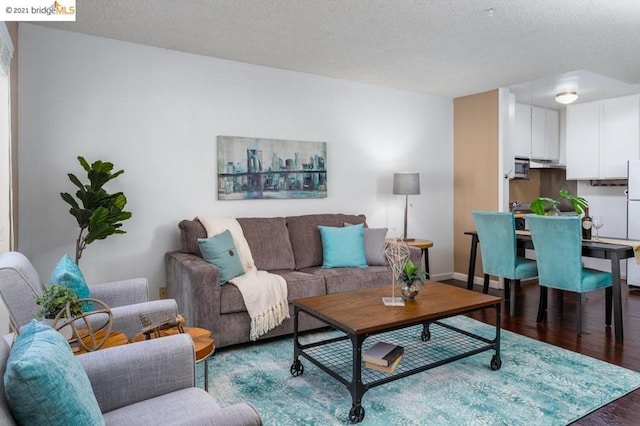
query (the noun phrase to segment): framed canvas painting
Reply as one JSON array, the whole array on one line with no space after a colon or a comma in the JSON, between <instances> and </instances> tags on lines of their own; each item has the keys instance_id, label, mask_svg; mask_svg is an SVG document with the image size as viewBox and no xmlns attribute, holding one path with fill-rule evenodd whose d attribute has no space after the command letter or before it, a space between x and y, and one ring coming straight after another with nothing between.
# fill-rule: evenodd
<instances>
[{"instance_id":1,"label":"framed canvas painting","mask_svg":"<svg viewBox=\"0 0 640 426\"><path fill-rule=\"evenodd\" d=\"M271 199L292 199L327 198L326 142L318 142L227 136L217 136L218 200Z\"/></svg>"}]
</instances>

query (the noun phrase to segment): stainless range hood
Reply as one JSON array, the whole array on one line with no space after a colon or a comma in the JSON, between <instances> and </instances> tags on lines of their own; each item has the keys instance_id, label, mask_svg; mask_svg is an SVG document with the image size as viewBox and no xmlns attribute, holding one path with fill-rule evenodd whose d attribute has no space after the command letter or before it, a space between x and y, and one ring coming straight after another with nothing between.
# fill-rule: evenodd
<instances>
[{"instance_id":1,"label":"stainless range hood","mask_svg":"<svg viewBox=\"0 0 640 426\"><path fill-rule=\"evenodd\" d=\"M533 169L554 168L563 169L567 168L565 164L559 164L561 163L545 160L531 160L530 163L530 168Z\"/></svg>"}]
</instances>

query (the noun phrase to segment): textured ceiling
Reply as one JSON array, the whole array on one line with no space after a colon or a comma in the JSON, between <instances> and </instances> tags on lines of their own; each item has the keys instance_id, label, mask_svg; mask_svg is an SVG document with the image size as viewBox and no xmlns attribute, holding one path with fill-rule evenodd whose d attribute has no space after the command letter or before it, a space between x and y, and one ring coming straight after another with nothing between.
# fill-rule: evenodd
<instances>
[{"instance_id":1,"label":"textured ceiling","mask_svg":"<svg viewBox=\"0 0 640 426\"><path fill-rule=\"evenodd\" d=\"M457 97L546 78L571 71L583 70L640 87L640 0L192 0L83 0L77 2L77 21L73 23L39 23L47 26L121 40L243 62L452 97ZM486 12L493 7L493 17Z\"/></svg>"}]
</instances>

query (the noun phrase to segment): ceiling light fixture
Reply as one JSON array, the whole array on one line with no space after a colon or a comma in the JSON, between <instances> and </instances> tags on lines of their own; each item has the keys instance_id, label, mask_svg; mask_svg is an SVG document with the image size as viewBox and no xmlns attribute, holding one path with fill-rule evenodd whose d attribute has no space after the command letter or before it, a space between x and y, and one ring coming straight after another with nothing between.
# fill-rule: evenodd
<instances>
[{"instance_id":1,"label":"ceiling light fixture","mask_svg":"<svg viewBox=\"0 0 640 426\"><path fill-rule=\"evenodd\" d=\"M577 100L578 96L576 91L569 91L567 92L562 92L557 94L555 98L556 102L563 104L568 104L572 103Z\"/></svg>"}]
</instances>

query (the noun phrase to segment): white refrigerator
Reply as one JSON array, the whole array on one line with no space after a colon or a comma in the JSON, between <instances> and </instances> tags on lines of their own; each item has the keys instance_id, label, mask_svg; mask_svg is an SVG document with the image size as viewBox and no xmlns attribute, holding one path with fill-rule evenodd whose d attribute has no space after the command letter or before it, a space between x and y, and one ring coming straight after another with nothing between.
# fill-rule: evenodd
<instances>
[{"instance_id":1,"label":"white refrigerator","mask_svg":"<svg viewBox=\"0 0 640 426\"><path fill-rule=\"evenodd\" d=\"M628 160L628 179L627 202L627 238L631 240L640 240L640 160ZM627 260L627 284L640 288L640 265L637 264L633 257Z\"/></svg>"}]
</instances>

